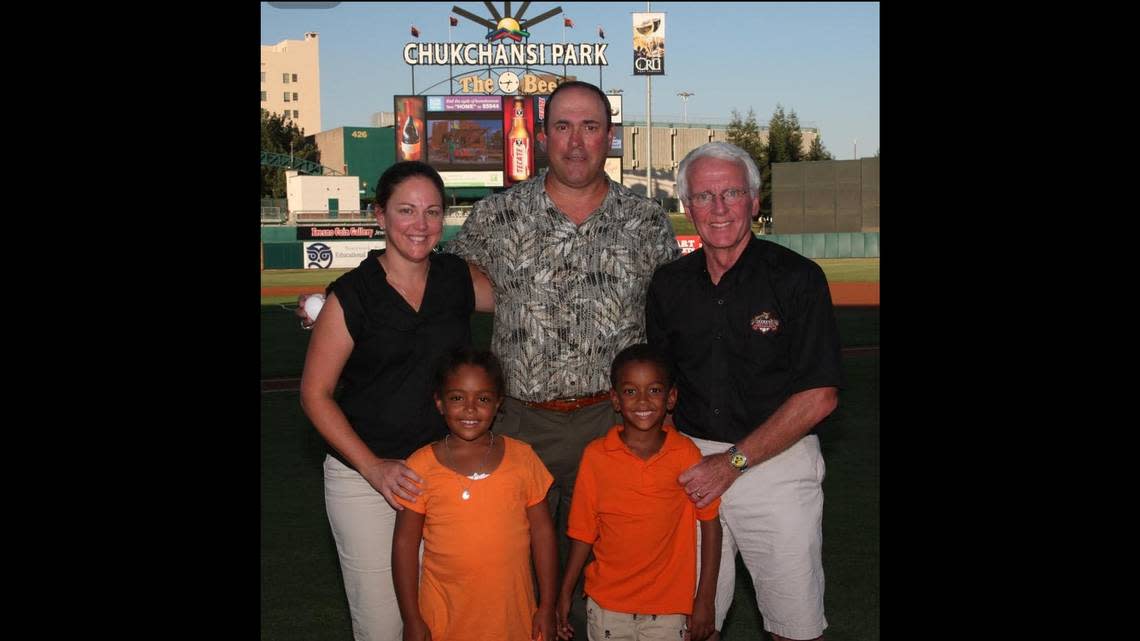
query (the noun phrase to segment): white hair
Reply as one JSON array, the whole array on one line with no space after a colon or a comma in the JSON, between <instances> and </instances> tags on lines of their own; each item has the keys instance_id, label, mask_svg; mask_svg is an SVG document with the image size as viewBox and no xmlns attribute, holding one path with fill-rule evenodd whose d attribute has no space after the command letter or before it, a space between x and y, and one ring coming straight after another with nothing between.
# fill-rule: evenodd
<instances>
[{"instance_id":1,"label":"white hair","mask_svg":"<svg viewBox=\"0 0 1140 641\"><path fill-rule=\"evenodd\" d=\"M739 147L730 143L717 141L704 144L690 151L681 162L678 169L676 181L676 192L679 198L686 201L690 198L687 171L692 163L701 158L713 158L741 163L748 178L750 193L755 196L760 193L761 185L761 179L759 171L752 157L745 151Z\"/></svg>"}]
</instances>

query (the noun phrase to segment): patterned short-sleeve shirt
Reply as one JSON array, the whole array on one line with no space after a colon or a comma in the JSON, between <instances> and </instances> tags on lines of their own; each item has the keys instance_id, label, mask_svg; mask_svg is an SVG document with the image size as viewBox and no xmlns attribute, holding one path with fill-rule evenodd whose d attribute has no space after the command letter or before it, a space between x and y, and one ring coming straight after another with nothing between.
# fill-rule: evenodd
<instances>
[{"instance_id":1,"label":"patterned short-sleeve shirt","mask_svg":"<svg viewBox=\"0 0 1140 641\"><path fill-rule=\"evenodd\" d=\"M492 348L503 364L508 395L524 401L539 401L592 394L609 389L609 369L613 358L623 347L646 340L644 318L647 286L655 268L681 255L670 223L662 207L610 179L609 190L599 208L577 226L552 201L544 190L545 173L477 202L459 234L445 248L484 269L494 284L496 303Z\"/></svg>"}]
</instances>

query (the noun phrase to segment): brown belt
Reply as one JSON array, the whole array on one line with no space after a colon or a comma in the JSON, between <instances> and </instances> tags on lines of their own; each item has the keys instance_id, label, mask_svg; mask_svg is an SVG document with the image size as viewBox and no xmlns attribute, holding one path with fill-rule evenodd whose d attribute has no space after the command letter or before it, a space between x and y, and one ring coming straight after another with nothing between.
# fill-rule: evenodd
<instances>
[{"instance_id":1,"label":"brown belt","mask_svg":"<svg viewBox=\"0 0 1140 641\"><path fill-rule=\"evenodd\" d=\"M542 409L560 412L570 412L608 400L609 396L609 391L603 391L590 396L583 397L554 399L542 402L537 402L521 401L530 408Z\"/></svg>"}]
</instances>

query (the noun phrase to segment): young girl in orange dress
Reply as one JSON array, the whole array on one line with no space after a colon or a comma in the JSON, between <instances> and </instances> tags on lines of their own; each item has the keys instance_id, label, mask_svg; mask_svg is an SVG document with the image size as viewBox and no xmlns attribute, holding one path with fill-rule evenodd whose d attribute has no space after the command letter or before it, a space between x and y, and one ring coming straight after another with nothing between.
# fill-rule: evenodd
<instances>
[{"instance_id":1,"label":"young girl in orange dress","mask_svg":"<svg viewBox=\"0 0 1140 641\"><path fill-rule=\"evenodd\" d=\"M502 400L503 376L496 358L489 352L464 347L445 355L437 377L435 402L450 431L446 437L414 452L406 462L423 480L422 491L413 501L398 499L407 508L397 513L393 545L393 576L406 641L553 641L558 567L554 527L545 499L553 478L528 444L490 431ZM532 577L532 557L542 599L536 600ZM422 540L424 550L421 570L419 552Z\"/></svg>"}]
</instances>

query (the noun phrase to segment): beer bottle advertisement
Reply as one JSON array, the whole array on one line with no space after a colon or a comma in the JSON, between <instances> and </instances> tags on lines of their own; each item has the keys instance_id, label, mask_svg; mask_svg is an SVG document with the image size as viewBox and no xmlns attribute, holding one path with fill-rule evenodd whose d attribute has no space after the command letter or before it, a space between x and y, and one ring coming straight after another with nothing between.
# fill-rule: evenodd
<instances>
[{"instance_id":1,"label":"beer bottle advertisement","mask_svg":"<svg viewBox=\"0 0 1140 641\"><path fill-rule=\"evenodd\" d=\"M549 165L548 155L546 145L547 142L544 129L545 107L548 96L544 95L541 96L531 96L531 101L534 111L533 123L534 139L535 142L533 155L534 159L534 167L536 173Z\"/></svg>"},{"instance_id":2,"label":"beer bottle advertisement","mask_svg":"<svg viewBox=\"0 0 1140 641\"><path fill-rule=\"evenodd\" d=\"M396 161L413 160L424 160L423 148L426 134L424 116L424 103L422 97L412 96L397 96L396 101L397 124L396 135Z\"/></svg>"},{"instance_id":3,"label":"beer bottle advertisement","mask_svg":"<svg viewBox=\"0 0 1140 641\"><path fill-rule=\"evenodd\" d=\"M509 186L534 176L534 125L533 102L523 96L506 96L504 100L503 120L504 131L508 132L504 139L504 186Z\"/></svg>"}]
</instances>

